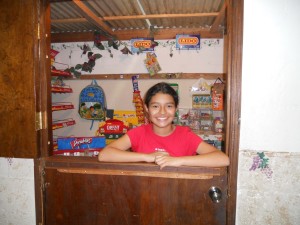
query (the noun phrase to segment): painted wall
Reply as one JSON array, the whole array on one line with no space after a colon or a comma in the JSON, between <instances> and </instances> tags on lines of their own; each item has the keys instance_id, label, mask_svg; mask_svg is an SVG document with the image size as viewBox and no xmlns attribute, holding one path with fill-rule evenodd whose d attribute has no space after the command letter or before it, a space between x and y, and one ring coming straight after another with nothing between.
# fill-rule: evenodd
<instances>
[{"instance_id":1,"label":"painted wall","mask_svg":"<svg viewBox=\"0 0 300 225\"><path fill-rule=\"evenodd\" d=\"M35 196L34 189L34 164L32 159L3 158L0 158L0 225L31 225L35 224Z\"/></svg>"},{"instance_id":2,"label":"painted wall","mask_svg":"<svg viewBox=\"0 0 300 225\"><path fill-rule=\"evenodd\" d=\"M300 15L300 2L296 0L281 1L277 0L245 0L244 9L243 75L242 80L242 103L238 185L237 212L237 224L242 225L266 224L295 225L300 223L300 172L299 168L300 150L299 128L300 122L298 118L300 114L299 93L300 82L299 71L300 31L299 27Z\"/></svg>"}]
</instances>

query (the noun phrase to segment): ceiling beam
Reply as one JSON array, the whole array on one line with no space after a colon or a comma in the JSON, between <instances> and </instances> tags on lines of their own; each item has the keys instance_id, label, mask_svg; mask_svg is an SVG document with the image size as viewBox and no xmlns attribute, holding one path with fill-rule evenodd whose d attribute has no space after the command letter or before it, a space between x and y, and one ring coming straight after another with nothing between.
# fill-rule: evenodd
<instances>
[{"instance_id":1,"label":"ceiling beam","mask_svg":"<svg viewBox=\"0 0 300 225\"><path fill-rule=\"evenodd\" d=\"M73 3L77 6L81 13L88 21L92 23L104 32L110 34L107 36L112 35L112 29L104 23L103 19L100 18L95 15L81 0L73 0Z\"/></svg>"},{"instance_id":2,"label":"ceiling beam","mask_svg":"<svg viewBox=\"0 0 300 225\"><path fill-rule=\"evenodd\" d=\"M226 14L226 10L227 4L226 6L226 1L224 1L224 3L221 9L211 27L211 32L220 32L220 27L225 18Z\"/></svg>"},{"instance_id":3,"label":"ceiling beam","mask_svg":"<svg viewBox=\"0 0 300 225\"><path fill-rule=\"evenodd\" d=\"M201 38L223 38L223 33L211 33L209 28L184 28L176 29L172 28L166 29L158 29L160 28L154 30L153 34L155 40L171 39L175 39L176 34L200 34ZM79 33L71 32L69 33L51 34L51 43L72 42L77 42L94 41L94 32L83 32ZM112 32L112 36L119 40L129 40L133 38L142 37L151 37L149 29L141 29L139 30L120 30ZM101 40L104 41L108 39L102 35Z\"/></svg>"},{"instance_id":4,"label":"ceiling beam","mask_svg":"<svg viewBox=\"0 0 300 225\"><path fill-rule=\"evenodd\" d=\"M144 15L140 15L122 16L114 16L104 17L102 18L106 21L119 20L144 19L149 19L168 18L180 18L199 17L215 17L219 15L219 13L217 12L213 12L211 13L199 13L181 14L158 14Z\"/></svg>"},{"instance_id":5,"label":"ceiling beam","mask_svg":"<svg viewBox=\"0 0 300 225\"><path fill-rule=\"evenodd\" d=\"M115 36L120 40L129 40L133 38L146 37L150 37L154 36L154 39L158 40L167 39L175 39L177 34L200 34L201 38L222 38L222 34L213 34L211 33L209 28L172 28L164 29L156 28L150 33L149 29L131 30L118 30L114 32L114 36Z\"/></svg>"},{"instance_id":6,"label":"ceiling beam","mask_svg":"<svg viewBox=\"0 0 300 225\"><path fill-rule=\"evenodd\" d=\"M201 13L181 14L162 14L142 15L122 16L97 17L103 24L103 20L104 21L127 20L130 20L147 19L170 18L180 18L199 17L217 17L217 19L220 15L221 14L217 12L213 12L211 13ZM51 23L55 24L56 23L70 23L83 22L87 22L87 19L83 18L76 18L74 19L55 19L51 20ZM73 0L75 1L77 0Z\"/></svg>"}]
</instances>

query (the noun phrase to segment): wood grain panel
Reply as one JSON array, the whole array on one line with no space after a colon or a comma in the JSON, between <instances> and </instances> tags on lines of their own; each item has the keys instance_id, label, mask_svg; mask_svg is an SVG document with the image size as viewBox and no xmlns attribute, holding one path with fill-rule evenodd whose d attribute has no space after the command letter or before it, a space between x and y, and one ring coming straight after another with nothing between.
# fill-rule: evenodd
<instances>
[{"instance_id":1,"label":"wood grain panel","mask_svg":"<svg viewBox=\"0 0 300 225\"><path fill-rule=\"evenodd\" d=\"M117 175L68 173L62 173L54 168L48 168L45 175L46 189L46 225L70 224L74 225L79 224L100 225L161 225L165 224L180 225L225 224L226 208L226 197L218 204L212 202L208 195L209 188L214 185L220 187L225 194L226 192L226 175L223 177L217 176L209 180L195 179L177 179L157 177Z\"/></svg>"},{"instance_id":2,"label":"wood grain panel","mask_svg":"<svg viewBox=\"0 0 300 225\"><path fill-rule=\"evenodd\" d=\"M227 16L228 14L227 23L227 38L228 42L227 51L227 89L226 93L227 97L226 106L227 111L226 114L227 121L226 126L226 151L229 155L230 159L230 166L228 172L228 191L229 199L227 207L228 208L227 221L228 225L235 225L236 211L237 183L238 167L239 144L240 128L241 97L242 67L243 32L244 0L227 0L228 7Z\"/></svg>"},{"instance_id":3,"label":"wood grain panel","mask_svg":"<svg viewBox=\"0 0 300 225\"><path fill-rule=\"evenodd\" d=\"M37 40L37 12L36 1L32 0L27 1L6 1L5 4L1 3L0 12L1 17L0 28L0 57L1 61L0 72L0 106L0 110L1 126L0 130L1 146L0 156L11 157L20 157L31 158L35 156L36 152L36 148L37 141L35 129L35 113L36 109L35 102L35 76L36 70L34 60L38 51L35 47Z\"/></svg>"}]
</instances>

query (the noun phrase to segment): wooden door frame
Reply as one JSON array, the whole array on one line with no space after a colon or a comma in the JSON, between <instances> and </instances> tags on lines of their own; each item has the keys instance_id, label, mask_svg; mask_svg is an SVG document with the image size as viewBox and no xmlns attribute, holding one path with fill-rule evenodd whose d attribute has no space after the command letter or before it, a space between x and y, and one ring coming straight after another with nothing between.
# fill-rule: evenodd
<instances>
[{"instance_id":1,"label":"wooden door frame","mask_svg":"<svg viewBox=\"0 0 300 225\"><path fill-rule=\"evenodd\" d=\"M227 90L226 94L227 100L227 107L226 112L227 116L226 129L226 151L229 155L231 163L228 169L228 190L227 213L227 219L226 224L230 225L235 224L236 214L237 177L238 173L238 162L240 126L239 122L241 107L241 89L242 67L243 24L243 18L244 0L225 0L227 4L227 45L225 45L227 49L227 62L225 65L227 73ZM50 57L42 57L49 55L50 49L50 23L49 19L50 9L50 5L49 0L40 0L40 39L39 43L40 49L39 70L43 76L39 76L39 88L41 91L37 93L38 104L40 104L39 110L48 114L48 121L44 122L49 126L37 133L39 141L38 144L39 154L35 161L36 210L36 224L43 223L43 184L41 177L44 157L49 156L50 142L52 134L51 125L51 111L48 102L51 98L50 85L50 72L48 68L50 68Z\"/></svg>"},{"instance_id":2,"label":"wooden door frame","mask_svg":"<svg viewBox=\"0 0 300 225\"><path fill-rule=\"evenodd\" d=\"M240 128L241 97L242 62L243 32L243 20L244 0L227 0L227 36L228 40L227 51L227 72L227 90L226 94L227 100L227 108L226 112L227 116L226 131L226 152L229 153L230 161L230 165L228 168L228 190L227 213L227 225L235 224L236 214L237 179L238 175L238 160L239 150Z\"/></svg>"}]
</instances>

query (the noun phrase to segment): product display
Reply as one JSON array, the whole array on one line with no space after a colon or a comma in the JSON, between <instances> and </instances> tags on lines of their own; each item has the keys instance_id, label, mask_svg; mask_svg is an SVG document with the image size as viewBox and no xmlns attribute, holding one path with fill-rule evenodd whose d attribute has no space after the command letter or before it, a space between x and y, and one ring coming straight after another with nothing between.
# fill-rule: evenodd
<instances>
[{"instance_id":1,"label":"product display","mask_svg":"<svg viewBox=\"0 0 300 225\"><path fill-rule=\"evenodd\" d=\"M115 140L119 138L126 133L129 129L129 127L125 125L123 121L118 120L114 119L110 119L99 123L99 128L96 132L96 136L104 136L106 139L106 144L108 144Z\"/></svg>"},{"instance_id":2,"label":"product display","mask_svg":"<svg viewBox=\"0 0 300 225\"><path fill-rule=\"evenodd\" d=\"M119 138L125 134L130 129L147 123L142 97L138 85L138 75L136 76L132 76L133 94L133 101L135 110L127 110L111 109L111 116L108 118L106 114L106 98L103 90L94 79L91 84L82 89L79 96L78 112L80 117L84 119L89 119L93 121L98 120L99 122L98 128L95 133L95 137L104 137L106 145ZM208 94L195 94L191 95L192 103L192 108L178 108L174 121L175 124L183 126L189 126L197 135L209 135L210 137L207 141L221 150L223 146L224 120L224 114L223 110L214 110L213 103L213 91ZM80 122L70 118L69 119L65 119L53 121L53 130L74 125ZM58 146L57 139L52 147L56 150L54 154L86 156L87 152L82 149L76 149L79 151L74 151L74 149L65 149L65 153L57 152ZM75 108L72 102L52 102L52 112L66 110ZM67 86L61 78L52 81L64 88ZM202 78L202 82L207 86L206 90L210 90L209 86L209 82ZM178 84L174 83L169 84L178 92ZM91 150L88 154L92 156L98 153L89 148ZM218 83L215 82L214 85L219 87ZM215 91L217 89L211 89Z\"/></svg>"},{"instance_id":3,"label":"product display","mask_svg":"<svg viewBox=\"0 0 300 225\"><path fill-rule=\"evenodd\" d=\"M225 85L221 79L219 78L218 78L213 85L211 89L212 101L212 109L215 110L223 110L224 106L223 107L224 101L224 93Z\"/></svg>"},{"instance_id":4,"label":"product display","mask_svg":"<svg viewBox=\"0 0 300 225\"><path fill-rule=\"evenodd\" d=\"M140 93L138 86L138 80L137 76L132 76L132 81L134 93L133 91L133 102L135 105L136 111L136 115L138 119L138 123L141 124L145 124L146 122L145 113L143 105L143 101L141 96Z\"/></svg>"},{"instance_id":5,"label":"product display","mask_svg":"<svg viewBox=\"0 0 300 225\"><path fill-rule=\"evenodd\" d=\"M136 114L136 111L124 110L114 110L113 115L113 119L116 119L124 122L125 125L131 127L137 126L139 125L138 118Z\"/></svg>"},{"instance_id":6,"label":"product display","mask_svg":"<svg viewBox=\"0 0 300 225\"><path fill-rule=\"evenodd\" d=\"M211 95L201 95L203 94L199 95L197 94L192 96L192 108L211 108L211 104L212 100L211 99Z\"/></svg>"},{"instance_id":7,"label":"product display","mask_svg":"<svg viewBox=\"0 0 300 225\"><path fill-rule=\"evenodd\" d=\"M219 117L218 117L214 119L214 131L218 133L222 133L223 131L223 119Z\"/></svg>"},{"instance_id":8,"label":"product display","mask_svg":"<svg viewBox=\"0 0 300 225\"><path fill-rule=\"evenodd\" d=\"M58 150L67 150L86 149L98 149L98 150L104 147L105 147L105 137L68 137L66 138L57 138L57 144Z\"/></svg>"},{"instance_id":9,"label":"product display","mask_svg":"<svg viewBox=\"0 0 300 225\"><path fill-rule=\"evenodd\" d=\"M79 96L79 111L78 111L81 118L89 120L100 120L104 121L106 116L106 101L105 94L102 88L97 84L96 80L93 80L91 84L84 88L81 92Z\"/></svg>"}]
</instances>

